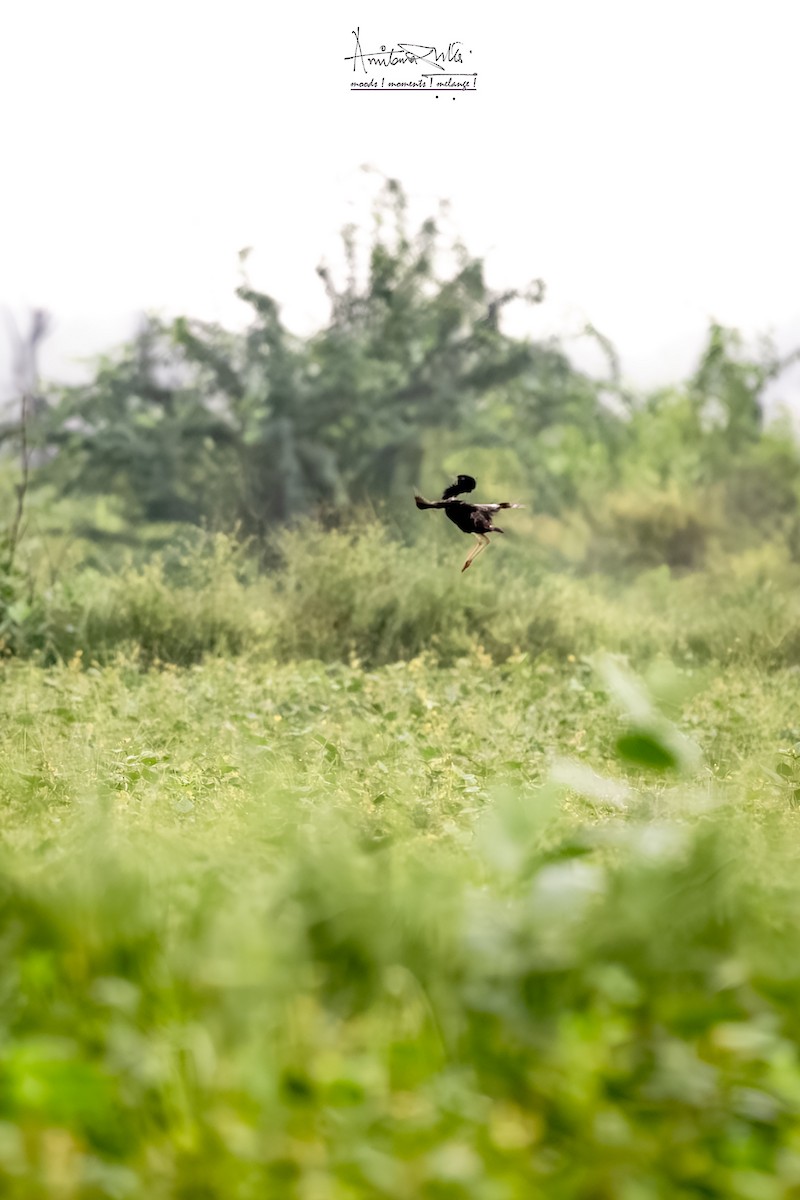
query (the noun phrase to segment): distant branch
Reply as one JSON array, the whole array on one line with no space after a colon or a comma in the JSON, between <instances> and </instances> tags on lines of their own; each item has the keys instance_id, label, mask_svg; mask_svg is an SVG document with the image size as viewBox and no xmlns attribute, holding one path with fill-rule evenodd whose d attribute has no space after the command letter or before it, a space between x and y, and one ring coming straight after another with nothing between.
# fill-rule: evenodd
<instances>
[{"instance_id":1,"label":"distant branch","mask_svg":"<svg viewBox=\"0 0 800 1200\"><path fill-rule=\"evenodd\" d=\"M11 571L22 534L25 505L30 476L29 424L36 399L38 388L38 351L41 343L47 335L51 325L49 316L44 310L36 309L31 315L30 327L26 337L21 335L12 317L8 314L7 321L13 348L13 377L19 397L20 480L15 489L16 495L15 509L7 538L5 569Z\"/></svg>"}]
</instances>

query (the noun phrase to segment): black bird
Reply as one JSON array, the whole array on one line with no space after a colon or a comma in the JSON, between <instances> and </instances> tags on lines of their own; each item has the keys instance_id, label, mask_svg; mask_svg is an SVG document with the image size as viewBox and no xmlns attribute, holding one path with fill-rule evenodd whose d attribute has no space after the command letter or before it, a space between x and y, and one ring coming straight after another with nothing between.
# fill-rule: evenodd
<instances>
[{"instance_id":1,"label":"black bird","mask_svg":"<svg viewBox=\"0 0 800 1200\"><path fill-rule=\"evenodd\" d=\"M520 504L509 502L474 504L455 498L462 494L474 491L477 482L472 476L460 474L455 482L444 490L441 500L433 501L425 500L420 494L415 494L415 502L418 509L444 509L447 517L463 532L474 534L478 540L468 556L462 568L462 572L468 568L476 556L489 545L488 534L494 532L504 533L504 530L492 523L493 516L499 509L522 508Z\"/></svg>"}]
</instances>

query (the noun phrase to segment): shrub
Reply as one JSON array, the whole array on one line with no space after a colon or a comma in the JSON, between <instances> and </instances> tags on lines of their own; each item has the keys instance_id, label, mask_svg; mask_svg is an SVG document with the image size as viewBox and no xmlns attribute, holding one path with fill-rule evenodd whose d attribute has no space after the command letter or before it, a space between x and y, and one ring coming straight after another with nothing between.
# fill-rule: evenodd
<instances>
[{"instance_id":1,"label":"shrub","mask_svg":"<svg viewBox=\"0 0 800 1200\"><path fill-rule=\"evenodd\" d=\"M199 660L205 654L238 654L260 638L263 618L248 591L245 549L229 536L193 534L168 551L159 552L141 567L130 562L116 575L88 569L67 574L41 595L38 606L46 615L30 645L48 658L69 658L78 651L88 660L105 661L119 649L134 650L144 665L160 661L185 665Z\"/></svg>"},{"instance_id":2,"label":"shrub","mask_svg":"<svg viewBox=\"0 0 800 1200\"><path fill-rule=\"evenodd\" d=\"M393 541L382 527L372 522L359 528L326 532L310 522L284 534L279 543L283 566L272 575L269 609L269 642L279 659L311 657L327 660L355 655L366 664L377 664L414 656L429 648L444 661L468 651L473 631L485 621L486 588L457 591L451 565L446 570L436 558Z\"/></svg>"},{"instance_id":3,"label":"shrub","mask_svg":"<svg viewBox=\"0 0 800 1200\"><path fill-rule=\"evenodd\" d=\"M606 498L592 518L593 538L587 555L587 565L594 570L646 569L665 564L671 568L696 569L703 564L711 538L718 530L718 522L709 511L707 498L698 494L686 497L675 488L662 491L631 490L613 493Z\"/></svg>"}]
</instances>

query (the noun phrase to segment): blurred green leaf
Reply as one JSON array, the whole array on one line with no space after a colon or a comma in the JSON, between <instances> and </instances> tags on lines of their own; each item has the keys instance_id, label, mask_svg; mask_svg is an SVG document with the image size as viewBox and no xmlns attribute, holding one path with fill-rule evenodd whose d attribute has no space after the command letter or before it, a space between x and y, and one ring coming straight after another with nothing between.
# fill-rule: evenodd
<instances>
[{"instance_id":1,"label":"blurred green leaf","mask_svg":"<svg viewBox=\"0 0 800 1200\"><path fill-rule=\"evenodd\" d=\"M676 769L679 765L679 759L666 743L654 733L633 731L623 734L616 740L616 751L620 758L634 765L660 770Z\"/></svg>"}]
</instances>

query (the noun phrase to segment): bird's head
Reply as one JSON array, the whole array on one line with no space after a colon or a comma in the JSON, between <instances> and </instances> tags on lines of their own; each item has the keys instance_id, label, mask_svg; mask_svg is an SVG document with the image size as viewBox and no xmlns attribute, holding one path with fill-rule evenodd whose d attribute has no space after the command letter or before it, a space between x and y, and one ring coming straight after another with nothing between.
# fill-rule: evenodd
<instances>
[{"instance_id":1,"label":"bird's head","mask_svg":"<svg viewBox=\"0 0 800 1200\"><path fill-rule=\"evenodd\" d=\"M442 499L447 499L464 493L473 491L476 486L476 481L474 477L463 474L459 474L456 481L445 489Z\"/></svg>"}]
</instances>

